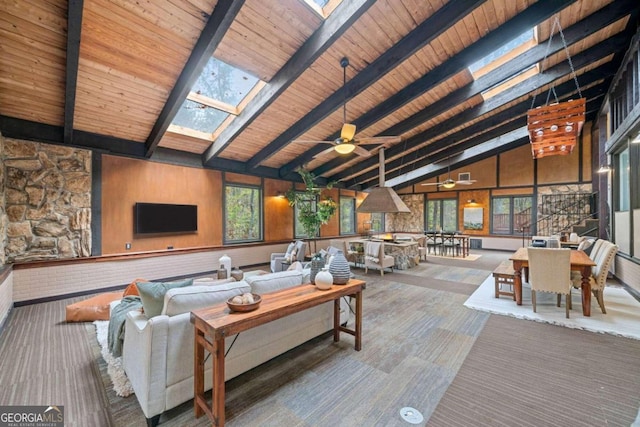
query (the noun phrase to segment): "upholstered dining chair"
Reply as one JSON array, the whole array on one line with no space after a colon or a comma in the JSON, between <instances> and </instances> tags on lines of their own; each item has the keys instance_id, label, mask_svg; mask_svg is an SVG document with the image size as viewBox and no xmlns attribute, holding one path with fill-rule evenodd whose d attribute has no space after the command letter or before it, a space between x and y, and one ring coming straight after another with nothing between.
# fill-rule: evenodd
<instances>
[{"instance_id":1,"label":"upholstered dining chair","mask_svg":"<svg viewBox=\"0 0 640 427\"><path fill-rule=\"evenodd\" d=\"M390 255L386 255L384 252L384 243L382 242L369 241L365 243L365 259L364 263L365 269L365 275L368 271L368 268L375 268L380 269L380 274L384 276L384 269L390 267L392 271L395 263L394 257Z\"/></svg>"},{"instance_id":2,"label":"upholstered dining chair","mask_svg":"<svg viewBox=\"0 0 640 427\"><path fill-rule=\"evenodd\" d=\"M571 307L571 291L572 287L571 274L570 249L542 248L528 248L529 282L531 286L531 294L533 313L537 312L536 303L536 291L557 293L557 306L559 307L561 303L561 296L565 294L566 300L566 318L569 318L569 311Z\"/></svg>"},{"instance_id":3,"label":"upholstered dining chair","mask_svg":"<svg viewBox=\"0 0 640 427\"><path fill-rule=\"evenodd\" d=\"M426 261L426 255L427 251L426 242L426 236L420 236L415 239L415 240L418 244L419 259L422 260Z\"/></svg>"},{"instance_id":4,"label":"upholstered dining chair","mask_svg":"<svg viewBox=\"0 0 640 427\"><path fill-rule=\"evenodd\" d=\"M592 269L592 274L590 278L591 291L596 298L603 314L606 314L603 295L609 270L615 258L615 256L618 250L618 246L606 240L599 240L601 243L596 258L592 258L596 265ZM572 283L575 288L581 288L582 275L577 272L573 272L572 277Z\"/></svg>"}]
</instances>

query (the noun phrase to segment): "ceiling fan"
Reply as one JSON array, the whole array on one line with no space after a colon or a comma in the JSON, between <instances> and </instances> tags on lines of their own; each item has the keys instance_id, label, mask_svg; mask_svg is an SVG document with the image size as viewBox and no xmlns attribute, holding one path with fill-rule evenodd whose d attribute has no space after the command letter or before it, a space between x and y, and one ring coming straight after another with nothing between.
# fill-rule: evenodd
<instances>
[{"instance_id":1,"label":"ceiling fan","mask_svg":"<svg viewBox=\"0 0 640 427\"><path fill-rule=\"evenodd\" d=\"M426 183L420 184L424 186L433 185L437 185L438 187L442 187L446 189L451 189L458 185L471 185L477 181L470 179L470 173L463 173L459 174L459 179L454 181L451 177L450 166L450 162L447 167L448 171L448 177L445 181L436 183Z\"/></svg>"},{"instance_id":2,"label":"ceiling fan","mask_svg":"<svg viewBox=\"0 0 640 427\"><path fill-rule=\"evenodd\" d=\"M333 146L318 154L319 155L334 151L340 154L348 154L353 152L360 156L367 157L372 156L371 152L360 146L367 145L393 144L401 141L401 136L395 136L364 137L360 138L355 137L356 129L356 125L351 123L347 123L346 116L346 91L344 91L345 97L343 105L343 127L342 125L340 136L334 140L321 141L301 140L294 140L293 143L322 144L329 144ZM340 64L343 69L343 89L346 85L346 68L349 64L349 59L345 57L341 59Z\"/></svg>"}]
</instances>

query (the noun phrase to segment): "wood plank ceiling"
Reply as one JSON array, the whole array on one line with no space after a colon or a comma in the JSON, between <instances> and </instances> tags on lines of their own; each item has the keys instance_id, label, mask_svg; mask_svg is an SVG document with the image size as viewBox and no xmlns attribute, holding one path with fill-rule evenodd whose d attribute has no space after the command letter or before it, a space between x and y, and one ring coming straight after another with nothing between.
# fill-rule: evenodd
<instances>
[{"instance_id":1,"label":"wood plank ceiling","mask_svg":"<svg viewBox=\"0 0 640 427\"><path fill-rule=\"evenodd\" d=\"M582 92L587 98L588 119L593 119L638 25L638 0L376 0L330 1L324 11L302 0L178 0L155 2L124 0L8 0L0 2L0 131L5 136L97 149L127 156L177 158L194 157L206 167L284 179L297 179L295 169L303 165L318 175L353 188L367 188L378 183L378 157L322 153L328 146L291 143L294 139L325 140L339 137L345 99L347 121L356 124L358 137L397 135L403 139L386 147L386 178L405 185L438 176L438 167L421 176L414 174L417 168L438 162L462 151L489 144L478 159L498 150L528 143L521 136L503 137L496 147L496 138L526 126L526 113L535 94L539 106L553 85L560 99L578 95L558 30L548 43L555 18L559 20ZM191 133L170 125L210 55L263 80L262 88L218 129ZM474 76L468 66L534 26L537 41L507 55L491 72ZM340 58L349 58L344 88ZM496 86L531 67L530 71L496 90ZM372 155L380 148L368 145Z\"/></svg>"}]
</instances>

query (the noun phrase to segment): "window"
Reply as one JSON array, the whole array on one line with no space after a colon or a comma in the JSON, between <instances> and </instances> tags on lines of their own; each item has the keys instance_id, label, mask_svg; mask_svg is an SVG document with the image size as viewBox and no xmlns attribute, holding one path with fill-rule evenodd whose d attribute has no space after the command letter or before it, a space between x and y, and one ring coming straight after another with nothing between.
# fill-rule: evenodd
<instances>
[{"instance_id":1,"label":"window","mask_svg":"<svg viewBox=\"0 0 640 427\"><path fill-rule=\"evenodd\" d=\"M533 200L531 196L502 196L492 198L491 221L491 234L506 234L510 235L520 232L522 227L532 224L532 202Z\"/></svg>"},{"instance_id":2,"label":"window","mask_svg":"<svg viewBox=\"0 0 640 427\"><path fill-rule=\"evenodd\" d=\"M437 200L427 200L426 219L425 223L427 226L427 230L442 231L456 231L458 222L458 208L457 199L441 199Z\"/></svg>"},{"instance_id":3,"label":"window","mask_svg":"<svg viewBox=\"0 0 640 427\"><path fill-rule=\"evenodd\" d=\"M319 236L308 236L302 223L300 219L300 215L301 211L306 210L310 210L311 212L315 212L317 208L317 201L315 197L306 200L302 200L296 203L294 210L294 234L295 238L303 239L306 238L314 238ZM303 193L297 193L300 194L305 194Z\"/></svg>"},{"instance_id":4,"label":"window","mask_svg":"<svg viewBox=\"0 0 640 427\"><path fill-rule=\"evenodd\" d=\"M225 187L224 214L225 218L224 243L236 243L262 240L262 192L260 187L241 185L226 184Z\"/></svg>"},{"instance_id":5,"label":"window","mask_svg":"<svg viewBox=\"0 0 640 427\"><path fill-rule=\"evenodd\" d=\"M385 222L384 213L371 213L370 222L371 220L371 226L370 228L372 232L380 233L384 232L385 228Z\"/></svg>"},{"instance_id":6,"label":"window","mask_svg":"<svg viewBox=\"0 0 640 427\"><path fill-rule=\"evenodd\" d=\"M618 202L616 207L616 211L629 211L630 207L630 189L629 185L630 177L629 150L628 148L615 156L616 165L615 166L617 186L618 186L617 190Z\"/></svg>"},{"instance_id":7,"label":"window","mask_svg":"<svg viewBox=\"0 0 640 427\"><path fill-rule=\"evenodd\" d=\"M174 119L170 128L171 131L182 133L192 130L211 135L217 130L221 130L231 122L228 118L237 116L241 111L243 107L259 90L262 86L261 82L255 77L218 59L211 56Z\"/></svg>"},{"instance_id":8,"label":"window","mask_svg":"<svg viewBox=\"0 0 640 427\"><path fill-rule=\"evenodd\" d=\"M356 234L356 217L355 202L355 198L349 197L340 197L340 235L349 234Z\"/></svg>"}]
</instances>

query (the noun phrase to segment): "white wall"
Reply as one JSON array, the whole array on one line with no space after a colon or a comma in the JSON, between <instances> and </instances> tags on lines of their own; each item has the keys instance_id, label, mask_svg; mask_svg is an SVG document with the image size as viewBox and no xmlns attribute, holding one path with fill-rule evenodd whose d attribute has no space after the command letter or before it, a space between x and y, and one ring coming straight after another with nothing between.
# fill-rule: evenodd
<instances>
[{"instance_id":1,"label":"white wall","mask_svg":"<svg viewBox=\"0 0 640 427\"><path fill-rule=\"evenodd\" d=\"M127 284L138 278L151 280L202 273L218 269L220 265L218 259L226 253L232 260L232 266L254 265L268 262L271 252L284 252L287 244L275 244L263 246L228 248L203 252L167 254L162 256L139 258L133 256L129 259L106 257L68 263L48 264L13 270L13 301L17 302L87 291L92 291Z\"/></svg>"},{"instance_id":2,"label":"white wall","mask_svg":"<svg viewBox=\"0 0 640 427\"><path fill-rule=\"evenodd\" d=\"M13 280L14 276L12 271L0 285L0 326L2 326L8 315L13 306Z\"/></svg>"}]
</instances>

